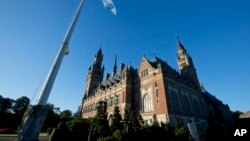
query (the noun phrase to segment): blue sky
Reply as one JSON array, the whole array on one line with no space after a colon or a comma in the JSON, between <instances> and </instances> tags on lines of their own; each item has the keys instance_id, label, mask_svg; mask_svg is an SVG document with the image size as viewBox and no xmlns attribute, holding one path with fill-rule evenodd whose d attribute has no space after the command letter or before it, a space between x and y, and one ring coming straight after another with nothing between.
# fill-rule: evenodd
<instances>
[{"instance_id":1,"label":"blue sky","mask_svg":"<svg viewBox=\"0 0 250 141\"><path fill-rule=\"evenodd\" d=\"M143 54L150 59L155 55L165 60L173 67L177 69L176 55L177 51L177 45L176 36L178 35L185 47L192 56L200 80L204 85L207 90L230 106L231 110L240 110L244 112L250 110L250 64L249 59L250 47L249 43L250 39L250 10L249 8L250 2L246 0L237 1L233 0L212 0L208 1L194 0L159 0L155 1L151 0L114 0L117 10L117 16L112 15L110 11L105 10L100 0L86 0L78 23L69 45L70 49L70 54L64 58L49 99L49 102L54 104L62 110L69 109L75 112L80 104L83 94L88 67L92 64L94 55L101 45L104 55L105 72L111 72L115 57L117 54L118 63L131 63L135 68L139 65ZM78 5L81 0L10 0L2 0L0 3L0 78L0 95L15 99L24 95L32 99L37 98L39 90L65 34Z\"/></svg>"}]
</instances>

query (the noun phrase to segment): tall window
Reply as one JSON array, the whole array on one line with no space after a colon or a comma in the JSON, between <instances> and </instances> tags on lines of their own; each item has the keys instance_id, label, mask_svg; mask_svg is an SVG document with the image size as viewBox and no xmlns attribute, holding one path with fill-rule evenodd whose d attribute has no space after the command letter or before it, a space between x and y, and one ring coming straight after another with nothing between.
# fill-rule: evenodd
<instances>
[{"instance_id":1,"label":"tall window","mask_svg":"<svg viewBox=\"0 0 250 141\"><path fill-rule=\"evenodd\" d=\"M159 93L158 95L159 91L157 87L156 92L157 102L159 102Z\"/></svg>"},{"instance_id":2,"label":"tall window","mask_svg":"<svg viewBox=\"0 0 250 141\"><path fill-rule=\"evenodd\" d=\"M112 99L110 97L107 101L108 106L110 106L111 108L112 104Z\"/></svg>"},{"instance_id":3,"label":"tall window","mask_svg":"<svg viewBox=\"0 0 250 141\"><path fill-rule=\"evenodd\" d=\"M174 92L170 92L170 100L171 106L173 111L179 111L179 106L177 96Z\"/></svg>"},{"instance_id":4,"label":"tall window","mask_svg":"<svg viewBox=\"0 0 250 141\"><path fill-rule=\"evenodd\" d=\"M148 69L144 69L146 70L141 71L141 77L144 77L148 75Z\"/></svg>"},{"instance_id":5,"label":"tall window","mask_svg":"<svg viewBox=\"0 0 250 141\"><path fill-rule=\"evenodd\" d=\"M183 109L185 113L191 113L191 111L189 101L187 97L185 95L183 98Z\"/></svg>"},{"instance_id":6,"label":"tall window","mask_svg":"<svg viewBox=\"0 0 250 141\"><path fill-rule=\"evenodd\" d=\"M118 96L115 96L114 99L114 105L117 106L118 104Z\"/></svg>"},{"instance_id":7,"label":"tall window","mask_svg":"<svg viewBox=\"0 0 250 141\"><path fill-rule=\"evenodd\" d=\"M152 100L150 95L149 94L145 94L143 98L143 112L148 112L152 111Z\"/></svg>"},{"instance_id":8,"label":"tall window","mask_svg":"<svg viewBox=\"0 0 250 141\"><path fill-rule=\"evenodd\" d=\"M117 98L117 105L119 105L121 101L121 95L118 95Z\"/></svg>"},{"instance_id":9,"label":"tall window","mask_svg":"<svg viewBox=\"0 0 250 141\"><path fill-rule=\"evenodd\" d=\"M115 97L113 97L111 98L112 102L112 106L116 106L117 105L116 100L118 98Z\"/></svg>"}]
</instances>

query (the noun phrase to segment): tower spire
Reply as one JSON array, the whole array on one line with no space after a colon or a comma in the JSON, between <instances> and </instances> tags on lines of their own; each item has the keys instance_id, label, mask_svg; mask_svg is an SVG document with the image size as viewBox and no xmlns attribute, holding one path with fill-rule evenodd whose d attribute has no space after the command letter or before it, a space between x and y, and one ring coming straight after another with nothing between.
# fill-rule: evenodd
<instances>
[{"instance_id":1,"label":"tower spire","mask_svg":"<svg viewBox=\"0 0 250 141\"><path fill-rule=\"evenodd\" d=\"M191 56L189 55L181 42L178 37L177 35L178 49L177 57L177 61L179 68L179 70L182 76L183 77L192 82L198 86L200 85L199 82L197 75L196 70L193 63Z\"/></svg>"},{"instance_id":2,"label":"tower spire","mask_svg":"<svg viewBox=\"0 0 250 141\"><path fill-rule=\"evenodd\" d=\"M97 53L97 56L102 56L102 51L101 47L100 47Z\"/></svg>"},{"instance_id":3,"label":"tower spire","mask_svg":"<svg viewBox=\"0 0 250 141\"><path fill-rule=\"evenodd\" d=\"M113 69L113 76L116 74L117 70L117 56L116 54L115 61Z\"/></svg>"},{"instance_id":4,"label":"tower spire","mask_svg":"<svg viewBox=\"0 0 250 141\"><path fill-rule=\"evenodd\" d=\"M97 67L95 68L101 69L102 59L103 61L103 55L102 50L100 47L96 54L94 60L94 64L93 65Z\"/></svg>"},{"instance_id":5,"label":"tower spire","mask_svg":"<svg viewBox=\"0 0 250 141\"><path fill-rule=\"evenodd\" d=\"M178 47L178 51L182 50L186 50L185 49L178 36L177 37Z\"/></svg>"}]
</instances>

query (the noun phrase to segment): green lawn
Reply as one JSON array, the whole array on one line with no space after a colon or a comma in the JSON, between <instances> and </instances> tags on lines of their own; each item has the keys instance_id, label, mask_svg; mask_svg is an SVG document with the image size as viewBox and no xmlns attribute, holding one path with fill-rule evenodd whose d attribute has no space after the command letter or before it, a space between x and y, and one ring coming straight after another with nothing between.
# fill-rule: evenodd
<instances>
[{"instance_id":1,"label":"green lawn","mask_svg":"<svg viewBox=\"0 0 250 141\"><path fill-rule=\"evenodd\" d=\"M18 135L16 134L0 134L0 137L16 137ZM47 136L47 133L41 133L40 132L39 137L42 137Z\"/></svg>"},{"instance_id":2,"label":"green lawn","mask_svg":"<svg viewBox=\"0 0 250 141\"><path fill-rule=\"evenodd\" d=\"M0 137L13 137L17 136L17 134L0 134Z\"/></svg>"}]
</instances>

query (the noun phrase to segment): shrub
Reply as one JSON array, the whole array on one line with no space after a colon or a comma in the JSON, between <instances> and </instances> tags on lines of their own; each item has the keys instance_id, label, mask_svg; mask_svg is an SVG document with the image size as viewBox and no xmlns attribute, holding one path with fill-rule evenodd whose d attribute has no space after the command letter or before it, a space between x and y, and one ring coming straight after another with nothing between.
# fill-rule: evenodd
<instances>
[{"instance_id":1,"label":"shrub","mask_svg":"<svg viewBox=\"0 0 250 141\"><path fill-rule=\"evenodd\" d=\"M119 141L117 139L111 136L108 136L104 138L98 138L97 141Z\"/></svg>"},{"instance_id":2,"label":"shrub","mask_svg":"<svg viewBox=\"0 0 250 141\"><path fill-rule=\"evenodd\" d=\"M57 128L61 129L65 129L68 130L68 128L65 122L61 122L59 123Z\"/></svg>"},{"instance_id":3,"label":"shrub","mask_svg":"<svg viewBox=\"0 0 250 141\"><path fill-rule=\"evenodd\" d=\"M67 123L68 128L73 131L88 131L89 127L90 127L90 123L85 119L76 118L68 122Z\"/></svg>"},{"instance_id":4,"label":"shrub","mask_svg":"<svg viewBox=\"0 0 250 141\"><path fill-rule=\"evenodd\" d=\"M113 137L117 139L118 141L122 140L122 138L121 131L119 130L117 130L113 132Z\"/></svg>"},{"instance_id":5,"label":"shrub","mask_svg":"<svg viewBox=\"0 0 250 141\"><path fill-rule=\"evenodd\" d=\"M68 130L62 129L60 129L54 128L52 131L51 135L49 137L49 141L67 141L71 140L70 134Z\"/></svg>"}]
</instances>

